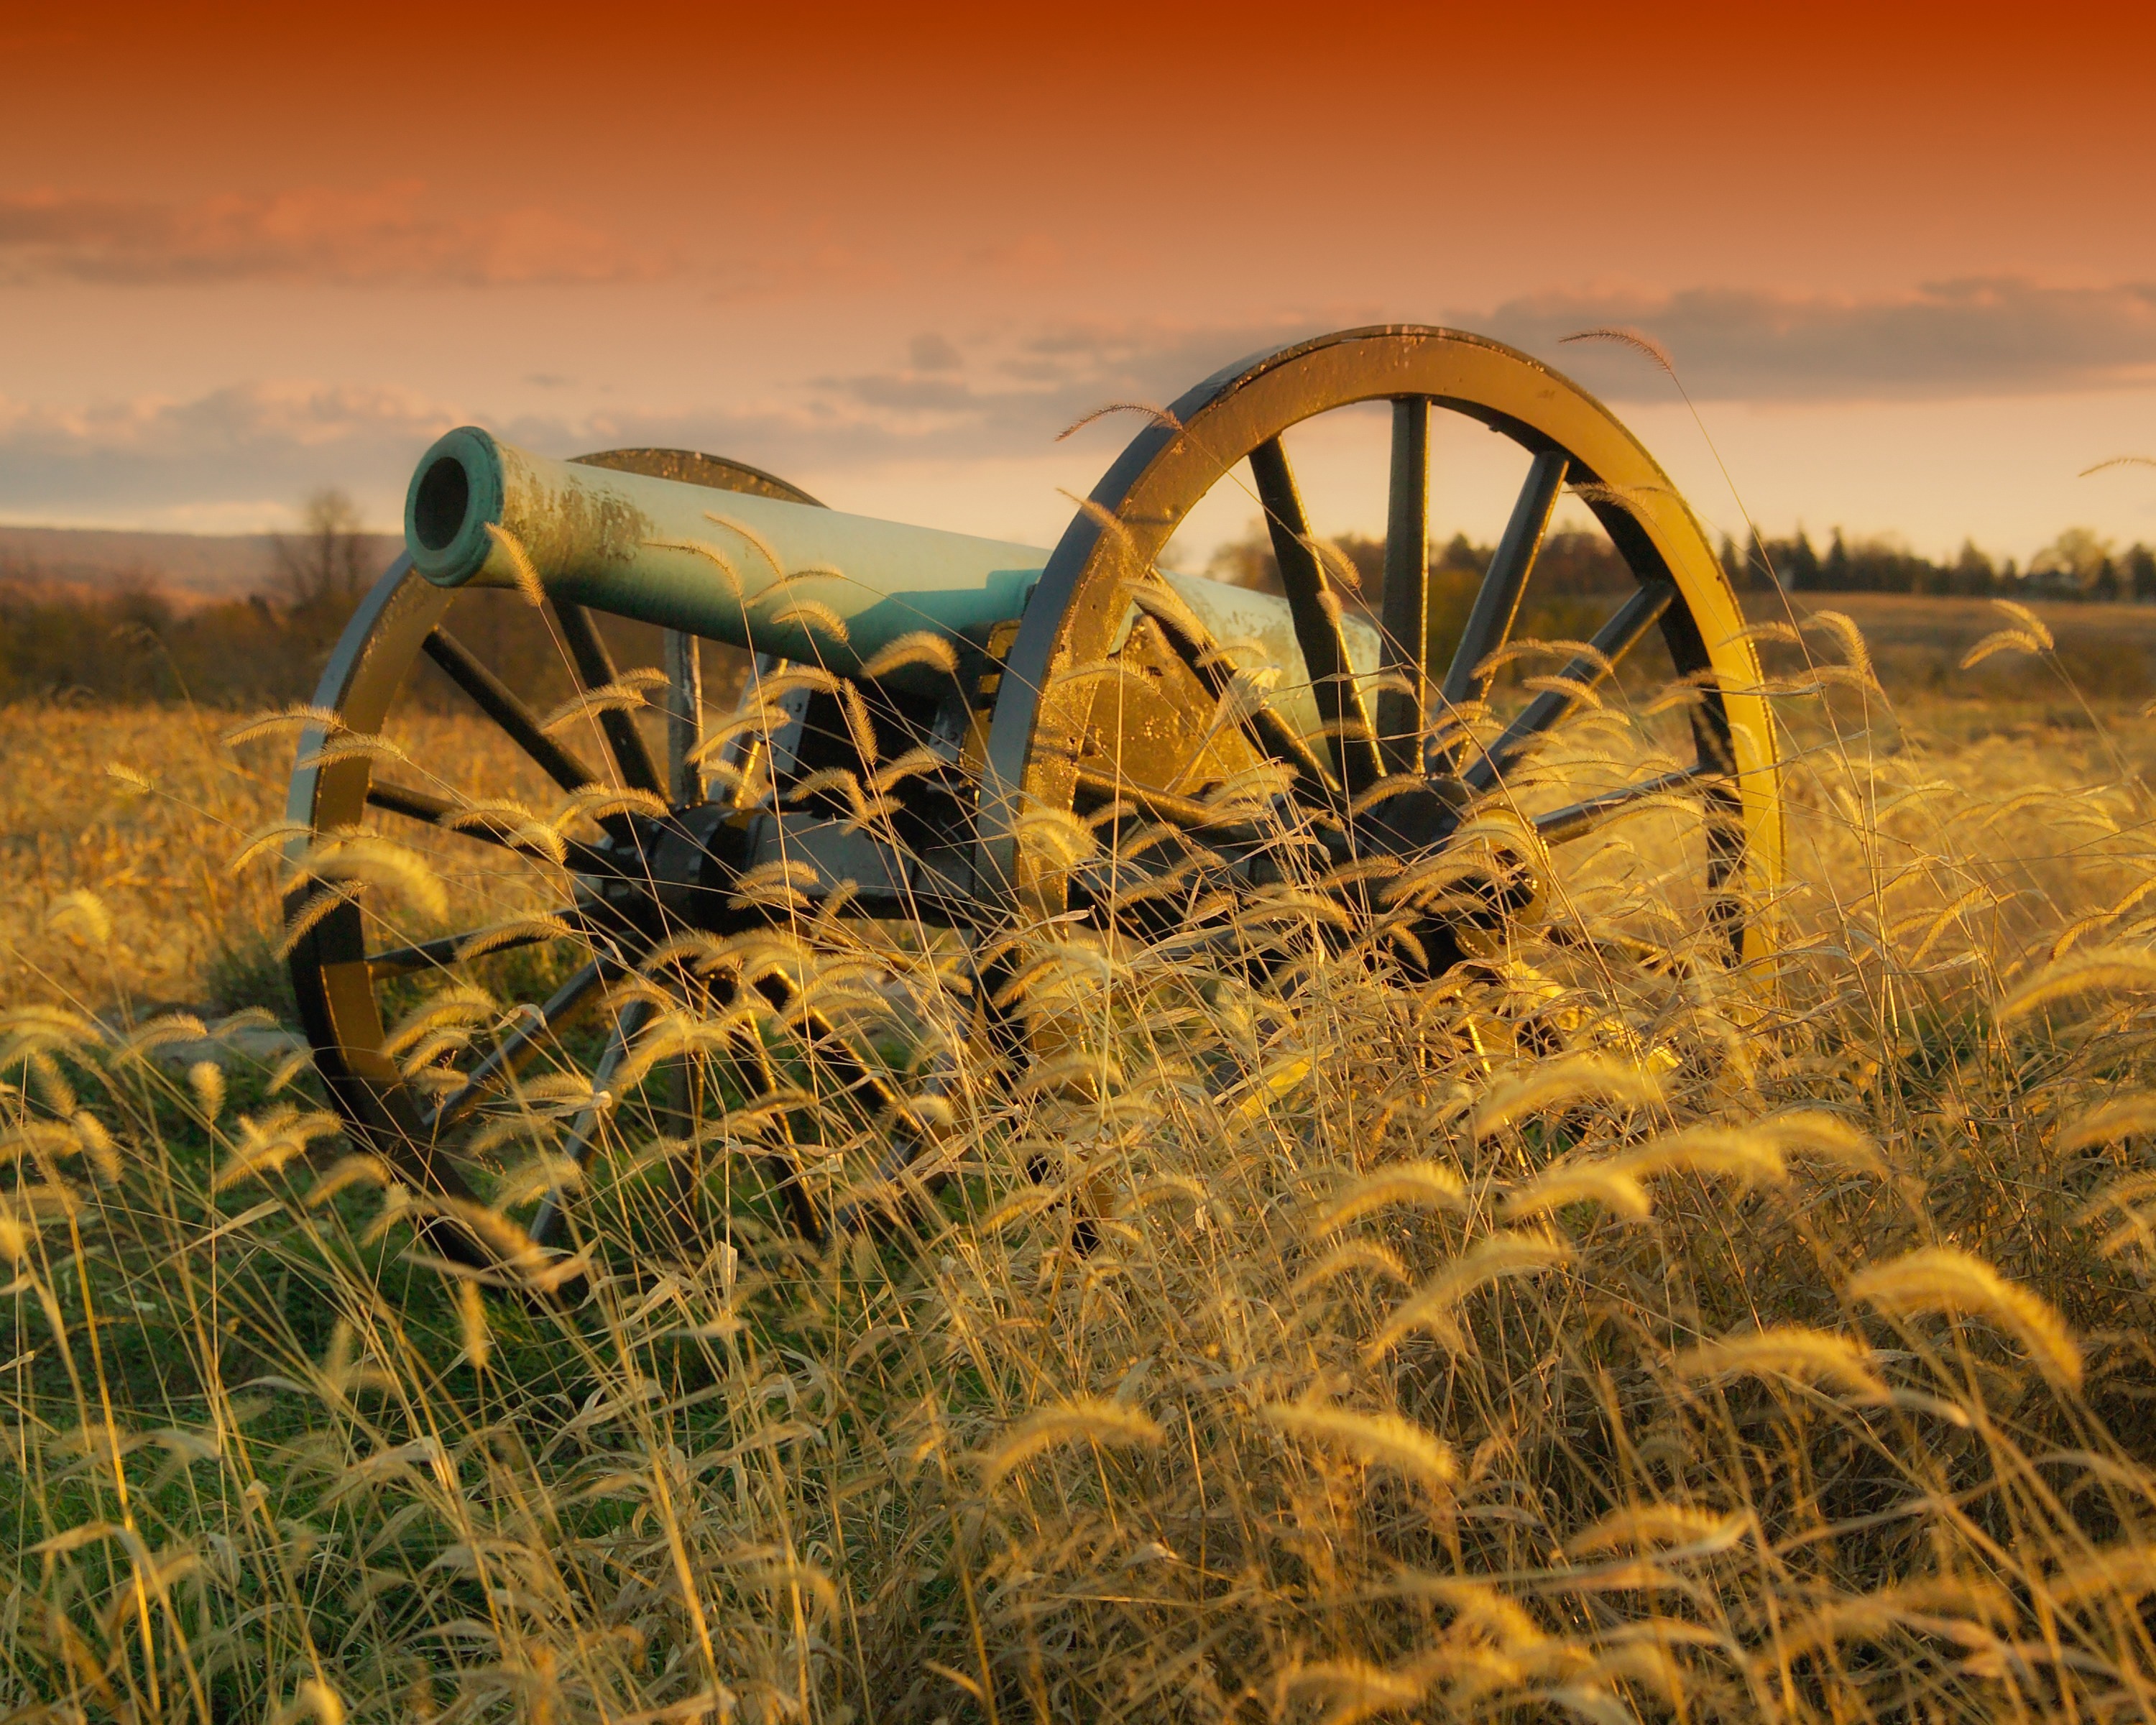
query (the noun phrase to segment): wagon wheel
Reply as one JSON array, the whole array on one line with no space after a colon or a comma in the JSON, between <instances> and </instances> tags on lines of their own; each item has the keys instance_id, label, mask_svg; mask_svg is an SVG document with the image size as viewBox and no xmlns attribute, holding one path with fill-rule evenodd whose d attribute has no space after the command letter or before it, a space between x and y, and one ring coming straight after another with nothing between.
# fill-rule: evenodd
<instances>
[{"instance_id":1,"label":"wagon wheel","mask_svg":"<svg viewBox=\"0 0 2156 1725\"><path fill-rule=\"evenodd\" d=\"M516 687L465 636L486 629L488 605L516 612L522 598L446 590L422 579L401 557L363 601L328 666L316 702L335 717L302 733L287 817L306 832L291 854L308 860L288 901L292 985L319 1070L356 1137L444 1209L424 1229L435 1246L463 1261L486 1264L561 1237L564 1211L544 1173L589 1157L603 1128L617 1129L637 1108L644 1135L691 1132L716 1086L739 1100L785 1090L785 1053L744 1032L705 1060L676 1060L644 1076L634 1102L608 1090L660 1009L654 980L696 997L680 1004L710 1016L735 982L639 967L674 931L649 894L632 894L653 921L611 915L605 881L619 875L633 820L667 819L703 803L699 662L693 637L665 634L666 670L621 670L588 610L556 601L542 614L546 635L574 691L550 723L532 687ZM424 659L438 667L465 706L489 721L501 749L477 761L413 752L384 734L392 720L419 724L410 689ZM380 892L352 890L367 871L350 857L370 810L388 814L393 839L423 846L454 886L448 902L409 907ZM578 458L588 464L814 505L798 488L743 465L690 452L629 449ZM552 1162L526 1160L521 1186L505 1134L536 1109L553 1117ZM814 1019L801 1034L846 1068L837 1085L874 1083L850 1044ZM472 984L511 964L522 965L525 1004L505 1013ZM660 682L666 685L666 743L657 748L634 717L638 691ZM567 797L584 801L587 839L542 831L534 819ZM797 1225L814 1227L796 1168L774 1163L770 1182ZM767 996L786 1006L783 963L761 978ZM782 1148L791 1128L783 1111L774 1134Z\"/></svg>"},{"instance_id":2,"label":"wagon wheel","mask_svg":"<svg viewBox=\"0 0 2156 1725\"><path fill-rule=\"evenodd\" d=\"M1219 885L1329 878L1346 907L1390 931L1412 968L1442 969L1537 890L1549 847L1578 841L1620 816L1686 798L1700 813L1691 841L1707 949L1740 962L1767 950L1770 931L1757 911L1779 875L1781 838L1773 737L1738 602L1700 526L1645 449L1594 399L1532 358L1487 340L1442 329L1390 326L1326 336L1227 368L1192 390L1137 435L1066 531L1031 598L1006 664L983 776L980 876L999 886L1024 922L1114 926L1234 947ZM1213 640L1157 566L1171 535L1210 489L1244 476L1268 531L1310 685L1257 701L1238 680L1234 644ZM1381 634L1386 679L1358 675L1336 578L1311 529L1281 435L1318 415L1364 402L1391 404L1391 457ZM1430 434L1433 409L1464 415L1513 440L1529 459L1507 526L1448 656L1439 650L1428 559ZM1558 496L1568 486L1594 512L1637 584L1523 705L1500 701L1490 660L1508 645ZM1548 746L1563 726L1657 632L1676 677L1690 684L1688 759L1612 783L1553 788ZM1404 892L1418 871L1450 891ZM1036 1020L1029 1032L1037 1049L1060 1040Z\"/></svg>"}]
</instances>

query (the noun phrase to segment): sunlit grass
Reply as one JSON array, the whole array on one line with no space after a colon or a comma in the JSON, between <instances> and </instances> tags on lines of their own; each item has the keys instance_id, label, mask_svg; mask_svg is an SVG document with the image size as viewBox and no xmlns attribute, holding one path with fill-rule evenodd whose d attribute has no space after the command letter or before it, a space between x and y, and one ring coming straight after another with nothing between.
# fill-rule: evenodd
<instances>
[{"instance_id":1,"label":"sunlit grass","mask_svg":"<svg viewBox=\"0 0 2156 1725\"><path fill-rule=\"evenodd\" d=\"M224 864L282 803L273 757L234 757L187 716L10 710L0 721L54 763L0 809L23 865L1 936L0 1112L15 1173L0 1199L13 1333L0 1340L4 1703L54 1717L690 1719L1617 1717L1891 1719L2133 1717L2156 1704L2156 1439L2151 1436L2156 906L2145 720L1904 706L1848 680L1787 706L1791 860L1775 955L1733 973L1711 963L1681 814L1651 811L1574 846L1537 911L1459 973L1412 985L1368 951L1306 943L1304 986L1286 1000L1235 965L1070 932L1032 983L1057 1056L1055 1081L962 1085L942 1153L959 1177L914 1227L809 1246L716 1189L696 1232L663 1225L689 1146L642 1136L624 1111L578 1204L588 1296L550 1305L485 1287L414 1238L418 1199L335 1129L306 1074L234 1057L218 1080L161 1060L153 1003L201 1004L218 952L274 942L268 875ZM1622 716L1573 731L1554 759L1571 778L1651 766ZM428 720L427 758L480 747L480 730ZM758 1147L751 1122L718 1121L706 1163ZM528 1148L560 1132L559 1099L536 1097Z\"/></svg>"}]
</instances>

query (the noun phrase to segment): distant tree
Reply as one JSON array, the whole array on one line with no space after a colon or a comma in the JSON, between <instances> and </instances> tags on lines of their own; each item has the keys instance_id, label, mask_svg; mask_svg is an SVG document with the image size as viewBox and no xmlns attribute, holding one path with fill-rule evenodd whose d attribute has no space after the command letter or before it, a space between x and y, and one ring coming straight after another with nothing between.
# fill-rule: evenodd
<instances>
[{"instance_id":1,"label":"distant tree","mask_svg":"<svg viewBox=\"0 0 2156 1725\"><path fill-rule=\"evenodd\" d=\"M1279 588L1278 567L1262 521L1253 521L1240 538L1218 545L1209 557L1204 572L1211 579L1254 590L1278 592Z\"/></svg>"},{"instance_id":2,"label":"distant tree","mask_svg":"<svg viewBox=\"0 0 2156 1725\"><path fill-rule=\"evenodd\" d=\"M1280 592L1278 566L1269 533L1262 521L1253 521L1240 538L1219 545L1208 560L1205 572L1211 579L1259 591ZM1382 596L1384 542L1350 531L1322 542L1319 554L1332 572L1331 578L1353 599L1374 608Z\"/></svg>"},{"instance_id":3,"label":"distant tree","mask_svg":"<svg viewBox=\"0 0 2156 1725\"><path fill-rule=\"evenodd\" d=\"M2122 566L2128 594L2136 603L2156 601L2156 554L2145 544L2137 542L2122 557Z\"/></svg>"},{"instance_id":4,"label":"distant tree","mask_svg":"<svg viewBox=\"0 0 2156 1725\"><path fill-rule=\"evenodd\" d=\"M1530 589L1537 597L1559 594L1568 595L1625 592L1634 585L1629 569L1604 535L1596 530L1552 532L1545 540L1536 560ZM1471 570L1478 579L1494 556L1494 547L1476 547Z\"/></svg>"},{"instance_id":5,"label":"distant tree","mask_svg":"<svg viewBox=\"0 0 2156 1725\"><path fill-rule=\"evenodd\" d=\"M1722 537L1719 559L1732 584L1741 591L1773 585L1779 563L1778 542L1765 541L1755 526L1750 531L1745 545L1741 550L1727 532Z\"/></svg>"},{"instance_id":6,"label":"distant tree","mask_svg":"<svg viewBox=\"0 0 2156 1725\"><path fill-rule=\"evenodd\" d=\"M274 536L273 547L280 596L296 626L318 642L334 639L367 588L371 572L360 513L348 494L331 487L312 494L302 507L300 533Z\"/></svg>"},{"instance_id":7,"label":"distant tree","mask_svg":"<svg viewBox=\"0 0 2156 1725\"><path fill-rule=\"evenodd\" d=\"M1599 530L1552 531L1544 540L1536 557L1531 584L1532 599L1627 592L1635 584L1626 564ZM1212 579L1253 589L1278 593L1278 572L1270 539L1262 523L1253 521L1239 538L1219 544L1210 555L1204 572ZM1342 562L1352 567L1361 583L1351 601L1375 614L1383 608L1384 540L1348 531L1327 539L1322 554L1337 570ZM1475 543L1464 531L1429 548L1429 567L1434 577L1467 578L1471 583L1479 583L1495 556L1495 547Z\"/></svg>"},{"instance_id":8,"label":"distant tree","mask_svg":"<svg viewBox=\"0 0 2156 1725\"><path fill-rule=\"evenodd\" d=\"M2070 527L2030 558L2027 573L2031 583L2071 597L2093 596L2111 559L2112 543L2086 527Z\"/></svg>"},{"instance_id":9,"label":"distant tree","mask_svg":"<svg viewBox=\"0 0 2156 1725\"><path fill-rule=\"evenodd\" d=\"M1609 571L1623 572L1613 552L1599 534L1555 533L1548 536L1537 559L1535 578L1540 590L1597 590L1611 584ZM1320 555L1334 572L1333 578L1351 602L1374 612L1382 608L1385 541L1350 531L1323 541ZM1209 558L1204 572L1213 580L1259 591L1280 592L1278 567L1269 532L1262 521L1252 521L1240 537L1218 545ZM1433 543L1428 552L1432 572L1466 572L1479 579L1494 555L1494 547L1474 544L1463 531L1441 547ZM1359 583L1359 589L1344 578L1349 569Z\"/></svg>"},{"instance_id":10,"label":"distant tree","mask_svg":"<svg viewBox=\"0 0 2156 1725\"><path fill-rule=\"evenodd\" d=\"M1461 531L1455 533L1434 560L1434 567L1465 571L1479 575L1485 570L1492 553L1489 548L1476 547Z\"/></svg>"},{"instance_id":11,"label":"distant tree","mask_svg":"<svg viewBox=\"0 0 2156 1725\"><path fill-rule=\"evenodd\" d=\"M1375 610L1380 605L1383 588L1384 540L1350 532L1335 536L1329 543L1353 566L1361 582L1361 596L1364 603Z\"/></svg>"},{"instance_id":12,"label":"distant tree","mask_svg":"<svg viewBox=\"0 0 2156 1725\"><path fill-rule=\"evenodd\" d=\"M1834 531L1831 544L1820 571L1820 586L1830 590L1844 590L1849 586L1850 559L1841 529L1838 526Z\"/></svg>"},{"instance_id":13,"label":"distant tree","mask_svg":"<svg viewBox=\"0 0 2156 1725\"><path fill-rule=\"evenodd\" d=\"M1938 565L1911 550L1897 535L1885 535L1852 539L1836 527L1825 557L1819 557L1801 530L1794 541L1771 542L1764 547L1790 589L1917 593L1937 593L1957 589L1954 567Z\"/></svg>"},{"instance_id":14,"label":"distant tree","mask_svg":"<svg viewBox=\"0 0 2156 1725\"><path fill-rule=\"evenodd\" d=\"M1820 583L1820 561L1808 536L1800 525L1795 536L1779 557L1776 567L1786 587L1794 591L1817 588Z\"/></svg>"},{"instance_id":15,"label":"distant tree","mask_svg":"<svg viewBox=\"0 0 2156 1725\"><path fill-rule=\"evenodd\" d=\"M1948 571L1948 591L1968 596L1983 597L1991 593L1998 577L1992 560L1967 537Z\"/></svg>"}]
</instances>

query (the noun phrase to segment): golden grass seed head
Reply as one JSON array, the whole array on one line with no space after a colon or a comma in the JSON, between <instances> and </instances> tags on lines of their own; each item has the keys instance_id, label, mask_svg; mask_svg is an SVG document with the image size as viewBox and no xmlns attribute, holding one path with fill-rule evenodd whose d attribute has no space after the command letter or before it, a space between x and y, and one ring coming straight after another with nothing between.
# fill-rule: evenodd
<instances>
[{"instance_id":1,"label":"golden grass seed head","mask_svg":"<svg viewBox=\"0 0 2156 1725\"><path fill-rule=\"evenodd\" d=\"M1453 1316L1454 1309L1476 1291L1501 1281L1543 1273L1570 1264L1575 1255L1570 1245L1544 1234L1512 1230L1485 1237L1456 1258L1399 1306L1366 1349L1366 1357L1375 1358L1416 1330L1428 1331L1454 1353L1466 1353L1470 1346L1467 1336Z\"/></svg>"},{"instance_id":2,"label":"golden grass seed head","mask_svg":"<svg viewBox=\"0 0 2156 1725\"><path fill-rule=\"evenodd\" d=\"M491 1354L492 1336L483 1296L475 1281L460 1281L456 1290L457 1309L465 1358L475 1372L485 1372Z\"/></svg>"},{"instance_id":3,"label":"golden grass seed head","mask_svg":"<svg viewBox=\"0 0 2156 1725\"><path fill-rule=\"evenodd\" d=\"M1036 1409L1014 1424L981 1460L983 1483L992 1491L1015 1469L1055 1450L1078 1444L1110 1448L1156 1447L1163 1440L1159 1425L1139 1409L1096 1398L1079 1398Z\"/></svg>"},{"instance_id":4,"label":"golden grass seed head","mask_svg":"<svg viewBox=\"0 0 2156 1725\"><path fill-rule=\"evenodd\" d=\"M2052 1004L2082 995L2143 994L2156 992L2156 953L2144 947L2112 947L2082 952L2042 968L2008 993L1996 1005L1994 1015L2002 1026L2025 1019Z\"/></svg>"},{"instance_id":5,"label":"golden grass seed head","mask_svg":"<svg viewBox=\"0 0 2156 1725\"><path fill-rule=\"evenodd\" d=\"M1928 1312L1988 1317L2020 1339L2032 1362L2048 1378L2071 1389L2079 1389L2084 1370L2080 1347L2058 1312L2035 1293L2005 1279L1985 1261L1953 1247L1922 1248L1862 1271L1848 1284L1847 1297L1903 1317Z\"/></svg>"},{"instance_id":6,"label":"golden grass seed head","mask_svg":"<svg viewBox=\"0 0 2156 1725\"><path fill-rule=\"evenodd\" d=\"M222 1066L215 1061L204 1060L192 1063L187 1070L187 1078L198 1106L207 1121L215 1122L222 1113L226 1095L225 1075Z\"/></svg>"},{"instance_id":7,"label":"golden grass seed head","mask_svg":"<svg viewBox=\"0 0 2156 1725\"><path fill-rule=\"evenodd\" d=\"M1625 1153L1611 1161L1610 1168L1637 1180L1684 1172L1732 1176L1744 1183L1779 1183L1786 1176L1781 1136L1763 1127L1746 1129L1697 1127L1661 1137L1636 1150Z\"/></svg>"},{"instance_id":8,"label":"golden grass seed head","mask_svg":"<svg viewBox=\"0 0 2156 1725\"><path fill-rule=\"evenodd\" d=\"M1354 1182L1327 1204L1308 1225L1307 1233L1314 1238L1333 1233L1380 1209L1398 1207L1463 1210L1466 1208L1465 1183L1456 1168L1431 1160L1388 1165Z\"/></svg>"},{"instance_id":9,"label":"golden grass seed head","mask_svg":"<svg viewBox=\"0 0 2156 1725\"><path fill-rule=\"evenodd\" d=\"M2156 1091L2134 1090L2113 1096L2060 1130L2057 1143L2061 1151L2074 1151L2156 1132Z\"/></svg>"},{"instance_id":10,"label":"golden grass seed head","mask_svg":"<svg viewBox=\"0 0 2156 1725\"><path fill-rule=\"evenodd\" d=\"M1419 1426L1392 1412L1366 1413L1315 1402L1263 1404L1256 1410L1259 1419L1286 1435L1349 1455L1362 1465L1389 1471L1434 1491L1448 1490L1458 1477L1458 1464L1450 1446Z\"/></svg>"},{"instance_id":11,"label":"golden grass seed head","mask_svg":"<svg viewBox=\"0 0 2156 1725\"><path fill-rule=\"evenodd\" d=\"M1689 1381L1726 1381L1742 1375L1768 1375L1790 1378L1802 1383L1828 1385L1867 1401L1884 1401L1889 1392L1873 1368L1869 1349L1848 1337L1801 1326L1777 1326L1755 1332L1720 1337L1679 1353L1671 1364L1679 1378Z\"/></svg>"},{"instance_id":12,"label":"golden grass seed head","mask_svg":"<svg viewBox=\"0 0 2156 1725\"><path fill-rule=\"evenodd\" d=\"M1660 1081L1635 1062L1623 1062L1596 1052L1579 1052L1538 1063L1491 1086L1470 1117L1469 1131L1475 1138L1486 1137L1525 1118L1554 1109L1599 1101L1620 1107L1654 1107L1664 1100Z\"/></svg>"},{"instance_id":13,"label":"golden grass seed head","mask_svg":"<svg viewBox=\"0 0 2156 1725\"><path fill-rule=\"evenodd\" d=\"M1498 1204L1499 1219L1509 1224L1531 1219L1577 1204L1595 1204L1621 1219L1641 1220L1652 1213L1652 1200L1633 1174L1610 1163L1567 1163L1503 1195Z\"/></svg>"},{"instance_id":14,"label":"golden grass seed head","mask_svg":"<svg viewBox=\"0 0 2156 1725\"><path fill-rule=\"evenodd\" d=\"M52 932L72 937L89 946L101 947L110 945L113 932L112 919L100 898L95 892L78 888L63 894L54 900L46 916L46 927Z\"/></svg>"},{"instance_id":15,"label":"golden grass seed head","mask_svg":"<svg viewBox=\"0 0 2156 1725\"><path fill-rule=\"evenodd\" d=\"M1691 1504L1653 1503L1614 1511L1564 1543L1564 1553L1574 1561L1616 1552L1649 1551L1681 1546L1703 1551L1726 1550L1738 1543L1753 1525L1751 1516L1743 1512L1722 1513Z\"/></svg>"},{"instance_id":16,"label":"golden grass seed head","mask_svg":"<svg viewBox=\"0 0 2156 1725\"><path fill-rule=\"evenodd\" d=\"M493 556L500 558L517 591L532 609L544 609L547 598L542 581L533 561L519 539L500 524L490 521L484 524L493 548Z\"/></svg>"}]
</instances>

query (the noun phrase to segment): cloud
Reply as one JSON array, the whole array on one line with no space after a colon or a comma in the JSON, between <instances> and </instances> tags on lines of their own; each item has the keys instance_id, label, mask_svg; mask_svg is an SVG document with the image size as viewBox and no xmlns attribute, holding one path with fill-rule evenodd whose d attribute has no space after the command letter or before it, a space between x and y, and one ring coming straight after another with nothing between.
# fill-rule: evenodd
<instances>
[{"instance_id":1,"label":"cloud","mask_svg":"<svg viewBox=\"0 0 2156 1725\"><path fill-rule=\"evenodd\" d=\"M842 379L824 380L826 384L855 401L873 408L966 413L981 405L983 399L970 385L944 375L925 376L910 372L864 374Z\"/></svg>"},{"instance_id":2,"label":"cloud","mask_svg":"<svg viewBox=\"0 0 2156 1725\"><path fill-rule=\"evenodd\" d=\"M953 424L924 439L907 410L866 405L839 391L811 389L782 410L756 408L685 412L569 405L561 411L501 414L480 403L444 402L408 391L272 380L231 385L189 399L156 397L65 408L0 401L0 516L21 520L279 526L299 498L323 485L338 485L360 497L372 525L393 526L413 466L430 442L452 426L477 420L512 443L561 455L614 447L684 447L730 454L782 472L859 466L983 444L977 413L961 412ZM1035 427L1033 440L1045 447L1057 428Z\"/></svg>"},{"instance_id":3,"label":"cloud","mask_svg":"<svg viewBox=\"0 0 2156 1725\"><path fill-rule=\"evenodd\" d=\"M624 281L670 273L671 261L624 249L612 236L543 209L530 208L478 217L442 218L424 213L421 182L402 182L364 193L304 188L264 198L221 196L186 204L46 192L0 197L0 281L69 280L128 286L254 281L346 285L413 283L482 286Z\"/></svg>"},{"instance_id":4,"label":"cloud","mask_svg":"<svg viewBox=\"0 0 2156 1725\"><path fill-rule=\"evenodd\" d=\"M763 399L671 410L625 406L578 382L547 377L544 403L518 415L393 389L285 382L240 383L191 399L151 398L88 408L0 404L0 513L43 520L173 519L179 510L259 511L270 521L314 487L340 484L361 496L377 525L392 524L413 464L431 439L454 424L477 418L514 442L556 454L639 444L706 449L820 485L916 462L949 464L1053 456L1058 433L1099 407L1121 402L1165 405L1223 366L1326 327L1368 320L1337 311L1330 316L1221 323L1068 321L992 339L970 336L962 369L947 365L956 349L938 336L904 344L905 364L811 379ZM1695 396L1765 400L1947 400L2123 386L2156 375L2156 288L2052 289L1999 280L1939 285L1893 300L1803 299L1732 290L1695 290L1659 298L1584 294L1520 300L1455 321L1511 341L1618 400L1667 399L1669 382L1643 355L1612 343L1561 344L1561 336L1595 326L1635 325L1664 343ZM1066 454L1104 455L1142 428L1137 415L1115 414L1082 432Z\"/></svg>"},{"instance_id":5,"label":"cloud","mask_svg":"<svg viewBox=\"0 0 2156 1725\"><path fill-rule=\"evenodd\" d=\"M619 406L549 373L547 394L562 406L506 416L480 402L449 402L403 390L295 381L240 382L187 399L152 396L81 408L0 402L0 514L42 521L256 520L271 525L311 489L336 484L360 496L375 525L392 525L413 464L434 437L475 418L516 444L559 454L619 446L685 446L732 455L780 473L829 474L923 459L945 461L1049 454L1071 421L1110 401L1167 401L1229 360L1306 331L1304 326L1067 324L979 351L969 372L944 370L942 350L917 343L903 368L809 380L773 404L754 403L673 411ZM1127 415L1085 434L1105 447L1139 429Z\"/></svg>"},{"instance_id":6,"label":"cloud","mask_svg":"<svg viewBox=\"0 0 2156 1725\"><path fill-rule=\"evenodd\" d=\"M963 357L953 343L939 333L930 331L915 336L909 345L909 358L911 367L917 371L951 371L963 369Z\"/></svg>"},{"instance_id":7,"label":"cloud","mask_svg":"<svg viewBox=\"0 0 2156 1725\"><path fill-rule=\"evenodd\" d=\"M2156 284L2075 288L2045 287L2023 278L1998 277L1928 283L1908 295L1867 299L1781 295L1753 290L1700 288L1657 297L1629 293L1545 295L1513 300L1463 324L1526 349L1599 392L1618 398L1664 398L1670 386L1645 357L1604 342L1562 344L1562 337L1594 326L1632 326L1655 338L1668 351L1686 387L1696 398L1757 400L1954 398L2106 388L2143 383L2156 377Z\"/></svg>"},{"instance_id":8,"label":"cloud","mask_svg":"<svg viewBox=\"0 0 2156 1725\"><path fill-rule=\"evenodd\" d=\"M0 403L0 510L29 517L162 517L174 511L244 506L282 506L317 486L334 484L359 488L409 463L429 439L455 421L442 407L403 391L275 382L234 385L190 400L148 398L75 411Z\"/></svg>"},{"instance_id":9,"label":"cloud","mask_svg":"<svg viewBox=\"0 0 2156 1725\"><path fill-rule=\"evenodd\" d=\"M942 457L1003 454L1045 449L1073 420L1107 403L1139 401L1164 405L1229 362L1313 331L1319 325L1300 321L1206 326L1153 323L1059 323L1009 344L969 377L954 375L957 349L942 337L915 337L905 367L814 379L804 403L816 435L825 439L844 431L860 445L882 439L894 454L906 451Z\"/></svg>"}]
</instances>

